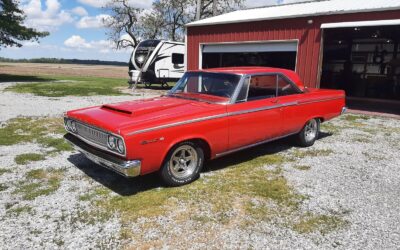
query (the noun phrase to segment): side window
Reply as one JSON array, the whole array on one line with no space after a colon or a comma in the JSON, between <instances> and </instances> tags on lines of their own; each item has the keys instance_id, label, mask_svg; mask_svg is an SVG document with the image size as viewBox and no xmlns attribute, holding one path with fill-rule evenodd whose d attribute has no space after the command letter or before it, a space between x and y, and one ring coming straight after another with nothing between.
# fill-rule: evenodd
<instances>
[{"instance_id":1,"label":"side window","mask_svg":"<svg viewBox=\"0 0 400 250\"><path fill-rule=\"evenodd\" d=\"M268 75L252 76L250 81L247 100L249 101L276 97L276 88L277 84L278 76L274 74L270 75Z\"/></svg>"},{"instance_id":2,"label":"side window","mask_svg":"<svg viewBox=\"0 0 400 250\"><path fill-rule=\"evenodd\" d=\"M195 93L199 92L199 79L200 81L202 80L198 78L200 77L198 76L190 76L187 81L187 82L184 93L185 92Z\"/></svg>"},{"instance_id":3,"label":"side window","mask_svg":"<svg viewBox=\"0 0 400 250\"><path fill-rule=\"evenodd\" d=\"M292 85L294 84L292 84L283 77L279 76L278 77L278 96L283 96L297 94L299 93L299 90Z\"/></svg>"}]
</instances>

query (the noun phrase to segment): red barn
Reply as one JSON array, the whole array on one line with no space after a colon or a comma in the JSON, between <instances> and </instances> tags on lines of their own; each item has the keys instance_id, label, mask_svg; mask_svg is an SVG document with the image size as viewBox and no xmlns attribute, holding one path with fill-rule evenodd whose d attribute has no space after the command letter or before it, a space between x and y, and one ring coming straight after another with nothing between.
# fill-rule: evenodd
<instances>
[{"instance_id":1,"label":"red barn","mask_svg":"<svg viewBox=\"0 0 400 250\"><path fill-rule=\"evenodd\" d=\"M345 89L350 103L358 108L372 107L378 108L384 106L385 111L400 113L400 0L390 0L359 1L354 0L332 0L328 1L316 1L241 10L187 24L187 69L193 69L232 66L271 66L291 69L295 70L309 87L334 88Z\"/></svg>"}]
</instances>

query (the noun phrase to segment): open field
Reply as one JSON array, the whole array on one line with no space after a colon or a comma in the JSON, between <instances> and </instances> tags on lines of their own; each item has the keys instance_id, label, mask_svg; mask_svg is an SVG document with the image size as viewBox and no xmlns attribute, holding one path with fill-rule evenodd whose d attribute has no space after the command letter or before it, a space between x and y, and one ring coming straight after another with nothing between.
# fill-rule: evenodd
<instances>
[{"instance_id":1,"label":"open field","mask_svg":"<svg viewBox=\"0 0 400 250\"><path fill-rule=\"evenodd\" d=\"M396 249L400 240L400 197L398 193L400 186L399 156L400 150L400 121L395 119L349 114L323 124L321 136L314 146L309 148L297 148L289 138L269 143L209 162L200 179L184 187L165 188L155 174L129 180L98 166L70 148L63 140L62 114L65 110L105 103L155 96L159 91L139 89L134 95L130 92L102 95L87 90L106 86L118 91L120 80L109 86L98 77L64 76L38 76L20 85L15 82L24 77L6 73L14 83L0 83L0 245L5 249L43 248L48 249L107 248L158 249L162 248L181 249L233 249ZM71 80L78 79L86 84L81 96L76 96ZM59 96L51 96L53 84L59 86Z\"/></svg>"},{"instance_id":2,"label":"open field","mask_svg":"<svg viewBox=\"0 0 400 250\"><path fill-rule=\"evenodd\" d=\"M128 79L128 67L122 66L87 65L67 64L53 64L31 63L8 63L0 62L0 74L5 74L27 76L83 76L88 76L110 78L119 78Z\"/></svg>"}]
</instances>

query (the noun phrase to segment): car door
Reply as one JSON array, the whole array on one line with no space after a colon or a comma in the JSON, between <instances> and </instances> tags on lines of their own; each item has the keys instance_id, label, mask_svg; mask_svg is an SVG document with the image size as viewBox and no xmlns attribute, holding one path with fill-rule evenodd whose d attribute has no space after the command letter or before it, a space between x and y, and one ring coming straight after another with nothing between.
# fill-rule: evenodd
<instances>
[{"instance_id":1,"label":"car door","mask_svg":"<svg viewBox=\"0 0 400 250\"><path fill-rule=\"evenodd\" d=\"M304 93L293 83L284 75L280 74L278 77L278 88L277 94L278 102L282 105L281 109L282 113L283 124L281 132L282 132L282 136L292 134L299 132L302 128L304 124L306 117L306 113L302 106L298 105L299 100L303 98Z\"/></svg>"},{"instance_id":2,"label":"car door","mask_svg":"<svg viewBox=\"0 0 400 250\"><path fill-rule=\"evenodd\" d=\"M280 108L276 94L277 78L277 74L266 74L264 75L256 75L249 77L246 79L235 104L230 104L227 108L229 123L229 148L232 150L266 140L273 138L279 135L282 124L282 120Z\"/></svg>"}]
</instances>

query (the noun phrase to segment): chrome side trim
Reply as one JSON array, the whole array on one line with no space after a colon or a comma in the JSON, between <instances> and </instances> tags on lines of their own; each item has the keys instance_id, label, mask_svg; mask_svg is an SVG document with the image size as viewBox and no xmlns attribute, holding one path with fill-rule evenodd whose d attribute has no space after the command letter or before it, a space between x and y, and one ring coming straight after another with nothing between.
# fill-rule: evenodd
<instances>
[{"instance_id":1,"label":"chrome side trim","mask_svg":"<svg viewBox=\"0 0 400 250\"><path fill-rule=\"evenodd\" d=\"M132 132L128 133L127 136L130 136L136 134L152 131L162 129L176 126L183 125L191 123L199 122L207 120L222 118L227 116L226 112L225 114L216 115L212 116L203 117L190 120L186 121L184 121L168 124L158 126L150 128L139 130Z\"/></svg>"},{"instance_id":2,"label":"chrome side trim","mask_svg":"<svg viewBox=\"0 0 400 250\"><path fill-rule=\"evenodd\" d=\"M291 133L286 135L272 138L265 140L252 144L247 145L245 146L230 150L220 153L215 155L215 158L221 157L229 154L243 150L260 145L266 143L276 140L277 140L296 134L300 132L294 132L296 133Z\"/></svg>"},{"instance_id":3,"label":"chrome side trim","mask_svg":"<svg viewBox=\"0 0 400 250\"><path fill-rule=\"evenodd\" d=\"M239 111L227 113L229 114L226 116L232 116L244 114L256 112L268 110L284 107L297 105L299 103L295 102L289 102L291 103L279 104L271 106L265 106L263 107L246 110Z\"/></svg>"},{"instance_id":4,"label":"chrome side trim","mask_svg":"<svg viewBox=\"0 0 400 250\"><path fill-rule=\"evenodd\" d=\"M344 97L336 97L332 98L322 99L311 100L313 101L300 102L298 103L299 105L306 104L315 103L317 102L328 101L342 99L344 99Z\"/></svg>"},{"instance_id":5,"label":"chrome side trim","mask_svg":"<svg viewBox=\"0 0 400 250\"><path fill-rule=\"evenodd\" d=\"M139 130L132 132L128 133L127 136L143 133L156 130L182 125L209 120L238 115L262 111L269 110L277 108L292 106L312 103L317 102L327 101L331 100L342 99L342 97L338 98L322 99L312 101L310 102L304 102L300 103L297 101L269 106L239 111L231 112L224 114L209 116L200 118L196 118L191 120L184 121L168 124L163 125L145 129Z\"/></svg>"}]
</instances>

